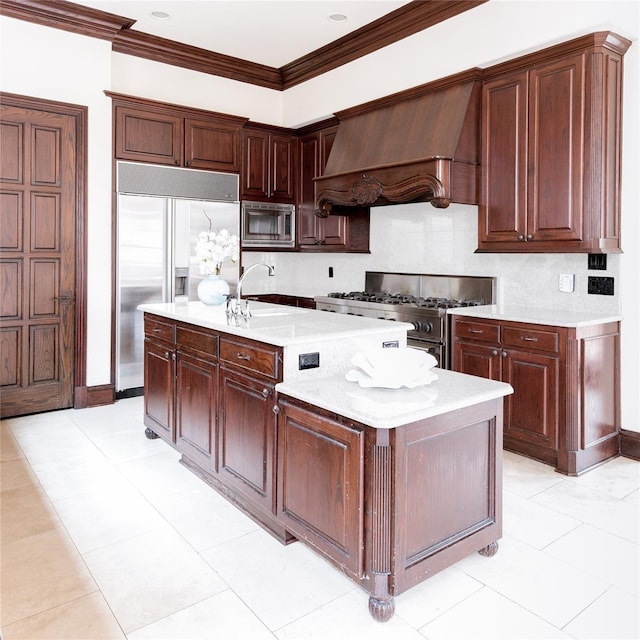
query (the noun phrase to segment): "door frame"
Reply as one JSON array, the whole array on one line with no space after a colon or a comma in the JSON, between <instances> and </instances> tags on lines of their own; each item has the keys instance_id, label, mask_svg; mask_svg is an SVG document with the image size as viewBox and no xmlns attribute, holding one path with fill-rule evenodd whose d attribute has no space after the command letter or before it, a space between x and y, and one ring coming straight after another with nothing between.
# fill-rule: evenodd
<instances>
[{"instance_id":1,"label":"door frame","mask_svg":"<svg viewBox=\"0 0 640 640\"><path fill-rule=\"evenodd\" d=\"M88 160L87 156L88 140L88 108L84 106L4 92L0 92L0 103L19 108L56 113L73 117L76 125L75 237L76 243L75 274L75 298L74 321L75 325L73 387L73 408L77 409L89 407L89 391L86 384L87 340L87 250L87 178ZM92 399L98 404L105 404L99 397Z\"/></svg>"}]
</instances>

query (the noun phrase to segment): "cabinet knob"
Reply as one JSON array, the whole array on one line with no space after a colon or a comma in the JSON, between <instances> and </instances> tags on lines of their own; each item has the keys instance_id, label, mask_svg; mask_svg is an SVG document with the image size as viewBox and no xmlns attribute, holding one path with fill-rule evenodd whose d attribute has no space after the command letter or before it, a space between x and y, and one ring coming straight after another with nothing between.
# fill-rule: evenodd
<instances>
[{"instance_id":1,"label":"cabinet knob","mask_svg":"<svg viewBox=\"0 0 640 640\"><path fill-rule=\"evenodd\" d=\"M265 398L269 397L270 393L270 391L268 388L264 388L262 391L262 396Z\"/></svg>"},{"instance_id":2,"label":"cabinet knob","mask_svg":"<svg viewBox=\"0 0 640 640\"><path fill-rule=\"evenodd\" d=\"M523 241L525 240L524 235L518 235L517 237L518 241Z\"/></svg>"},{"instance_id":3,"label":"cabinet knob","mask_svg":"<svg viewBox=\"0 0 640 640\"><path fill-rule=\"evenodd\" d=\"M498 354L498 350L494 349L493 351L492 349L492 356L497 356Z\"/></svg>"},{"instance_id":4,"label":"cabinet knob","mask_svg":"<svg viewBox=\"0 0 640 640\"><path fill-rule=\"evenodd\" d=\"M527 234L526 239L528 240L532 240L533 237L532 234Z\"/></svg>"},{"instance_id":5,"label":"cabinet knob","mask_svg":"<svg viewBox=\"0 0 640 640\"><path fill-rule=\"evenodd\" d=\"M274 405L272 409L272 412L276 415L278 415L280 411L278 405Z\"/></svg>"},{"instance_id":6,"label":"cabinet knob","mask_svg":"<svg viewBox=\"0 0 640 640\"><path fill-rule=\"evenodd\" d=\"M506 351L502 351L502 357L507 357L508 353Z\"/></svg>"}]
</instances>

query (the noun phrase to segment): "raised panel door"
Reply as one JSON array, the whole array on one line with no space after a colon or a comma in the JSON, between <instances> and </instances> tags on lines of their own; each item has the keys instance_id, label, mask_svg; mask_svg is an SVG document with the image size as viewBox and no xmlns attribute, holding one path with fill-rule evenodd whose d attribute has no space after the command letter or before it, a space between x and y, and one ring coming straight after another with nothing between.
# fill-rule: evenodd
<instances>
[{"instance_id":1,"label":"raised panel door","mask_svg":"<svg viewBox=\"0 0 640 640\"><path fill-rule=\"evenodd\" d=\"M0 273L2 280L0 299L2 346L0 367L2 384L0 414L5 417L73 406L74 376L76 256L76 122L74 116L2 104L0 108L0 126L3 138L0 147Z\"/></svg>"},{"instance_id":2,"label":"raised panel door","mask_svg":"<svg viewBox=\"0 0 640 640\"><path fill-rule=\"evenodd\" d=\"M160 164L181 165L183 156L183 118L175 114L167 113L146 111L129 107L116 106L116 131L115 152L116 158L128 160L150 162Z\"/></svg>"},{"instance_id":3,"label":"raised panel door","mask_svg":"<svg viewBox=\"0 0 640 640\"><path fill-rule=\"evenodd\" d=\"M241 153L240 138L241 130L239 126L213 120L203 120L187 118L184 123L184 144L185 166L192 168L218 171L239 172Z\"/></svg>"},{"instance_id":4,"label":"raised panel door","mask_svg":"<svg viewBox=\"0 0 640 640\"><path fill-rule=\"evenodd\" d=\"M295 152L295 138L287 136L270 135L270 181L269 196L278 200L292 202L294 198L295 178L294 170Z\"/></svg>"},{"instance_id":5,"label":"raised panel door","mask_svg":"<svg viewBox=\"0 0 640 640\"><path fill-rule=\"evenodd\" d=\"M526 232L527 176L527 73L523 72L515 75L487 82L483 88L482 163L482 196L479 211L479 242L492 242L519 241L524 239Z\"/></svg>"},{"instance_id":6,"label":"raised panel door","mask_svg":"<svg viewBox=\"0 0 640 640\"><path fill-rule=\"evenodd\" d=\"M245 131L243 135L243 166L242 189L242 196L248 198L254 198L263 199L268 196L269 162L269 135L260 131Z\"/></svg>"},{"instance_id":7,"label":"raised panel door","mask_svg":"<svg viewBox=\"0 0 640 640\"><path fill-rule=\"evenodd\" d=\"M498 346L491 346L481 345L459 341L455 341L453 347L453 369L459 372L495 380L501 380L501 352Z\"/></svg>"},{"instance_id":8,"label":"raised panel door","mask_svg":"<svg viewBox=\"0 0 640 640\"><path fill-rule=\"evenodd\" d=\"M313 179L319 175L319 139L317 134L311 134L301 138L299 144L299 160L298 164L299 180L299 198L297 210L297 228L298 244L301 246L317 244L319 236L319 224L322 220L315 215L315 195Z\"/></svg>"},{"instance_id":9,"label":"raised panel door","mask_svg":"<svg viewBox=\"0 0 640 640\"><path fill-rule=\"evenodd\" d=\"M171 444L175 443L175 349L161 343L145 340L144 355L144 423L146 427Z\"/></svg>"},{"instance_id":10,"label":"raised panel door","mask_svg":"<svg viewBox=\"0 0 640 640\"><path fill-rule=\"evenodd\" d=\"M178 351L176 362L176 407L175 411L176 431L176 447L186 456L208 469L215 468L215 444L218 390L217 363L191 356Z\"/></svg>"},{"instance_id":11,"label":"raised panel door","mask_svg":"<svg viewBox=\"0 0 640 640\"><path fill-rule=\"evenodd\" d=\"M220 397L219 454L218 471L224 483L236 489L266 510L271 513L275 512L274 476L275 472L275 416L272 411L273 385L267 384L262 380L222 368L220 375Z\"/></svg>"},{"instance_id":12,"label":"raised panel door","mask_svg":"<svg viewBox=\"0 0 640 640\"><path fill-rule=\"evenodd\" d=\"M559 401L559 376L560 362L559 357L514 350L505 350L502 356L502 380L510 384L514 390L513 395L505 397L505 436L526 442L537 447L550 450L555 455L559 447L558 439L560 414Z\"/></svg>"},{"instance_id":13,"label":"raised panel door","mask_svg":"<svg viewBox=\"0 0 640 640\"><path fill-rule=\"evenodd\" d=\"M578 241L582 239L583 227L583 164L586 160L583 156L584 105L583 54L532 69L529 74L529 178L527 199L528 233L536 241Z\"/></svg>"},{"instance_id":14,"label":"raised panel door","mask_svg":"<svg viewBox=\"0 0 640 640\"><path fill-rule=\"evenodd\" d=\"M285 401L280 403L278 430L278 515L285 527L295 535L306 540L355 576L361 575L363 559L361 552L363 537L364 432L329 419Z\"/></svg>"}]
</instances>

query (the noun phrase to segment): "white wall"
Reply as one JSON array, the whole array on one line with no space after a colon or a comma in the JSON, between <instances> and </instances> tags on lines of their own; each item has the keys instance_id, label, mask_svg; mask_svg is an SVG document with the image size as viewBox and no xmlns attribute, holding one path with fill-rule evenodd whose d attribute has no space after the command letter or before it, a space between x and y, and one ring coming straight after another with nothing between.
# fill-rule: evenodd
<instances>
[{"instance_id":1,"label":"white wall","mask_svg":"<svg viewBox=\"0 0 640 640\"><path fill-rule=\"evenodd\" d=\"M102 91L107 90L244 116L258 121L295 127L348 107L473 67L481 67L589 32L610 29L635 41L625 58L623 177L623 255L609 257L607 274L616 278L615 297L586 296L586 256L474 254L476 238L476 208L455 205L441 212L425 204L374 209L372 214L371 255L244 254L247 264L262 257L278 264L277 277L246 282L255 289L307 294L323 294L329 291L362 288L365 269L403 270L430 273L462 273L500 276L500 300L517 304L536 300L548 307L623 313L622 385L622 428L640 431L637 381L640 377L640 317L638 287L639 274L640 224L637 216L639 161L639 2L609 2L496 0L282 93L111 52L109 43L0 16L0 89L6 91L89 106L89 232L88 385L93 386L110 382L110 243L104 241L111 234L111 102ZM576 273L577 291L571 295L557 292L558 273ZM335 277L329 280L326 267L334 266Z\"/></svg>"},{"instance_id":2,"label":"white wall","mask_svg":"<svg viewBox=\"0 0 640 640\"><path fill-rule=\"evenodd\" d=\"M111 281L111 117L111 101L103 93L110 85L111 63L111 46L109 42L70 33L0 16L0 89L7 92L80 105L88 106L88 224L87 228L89 261L88 278L87 338L88 342L87 385L92 386L110 383Z\"/></svg>"}]
</instances>

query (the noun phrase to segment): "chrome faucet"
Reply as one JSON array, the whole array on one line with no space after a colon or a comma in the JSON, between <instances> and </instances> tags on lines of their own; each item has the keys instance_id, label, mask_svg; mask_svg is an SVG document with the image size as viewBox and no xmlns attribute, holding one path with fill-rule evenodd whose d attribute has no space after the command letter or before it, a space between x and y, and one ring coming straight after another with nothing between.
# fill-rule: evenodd
<instances>
[{"instance_id":1,"label":"chrome faucet","mask_svg":"<svg viewBox=\"0 0 640 640\"><path fill-rule=\"evenodd\" d=\"M245 301L244 308L243 307L241 299L241 291L244 280L249 273L254 269L260 266L263 266L267 268L270 276L275 274L275 267L264 262L259 262L248 267L244 272L240 278L237 287L237 291L234 299L231 295L227 299L227 304L226 308L227 316L236 318L240 317L249 318L251 315L249 308L249 300Z\"/></svg>"}]
</instances>

